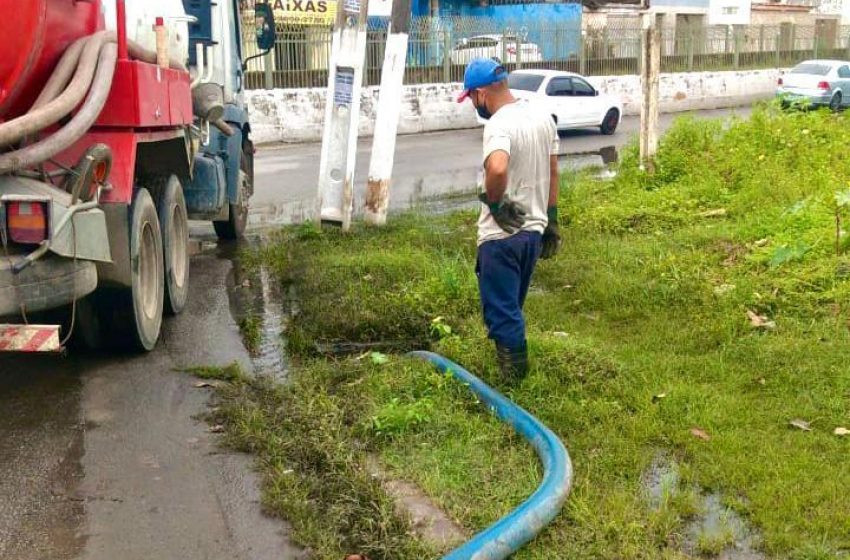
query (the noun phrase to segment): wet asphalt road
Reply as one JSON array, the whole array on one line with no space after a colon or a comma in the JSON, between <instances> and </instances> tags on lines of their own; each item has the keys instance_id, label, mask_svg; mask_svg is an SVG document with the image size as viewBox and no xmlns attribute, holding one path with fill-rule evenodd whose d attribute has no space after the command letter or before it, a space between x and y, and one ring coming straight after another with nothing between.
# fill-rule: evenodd
<instances>
[{"instance_id":1,"label":"wet asphalt road","mask_svg":"<svg viewBox=\"0 0 850 560\"><path fill-rule=\"evenodd\" d=\"M184 314L165 321L162 341L150 355L72 355L68 357L0 356L0 559L19 560L42 559L128 560L139 559L297 559L300 552L288 543L286 525L261 513L258 480L251 470L251 458L222 451L201 416L209 410L210 389L195 388L193 377L175 370L191 366L237 362L252 367L231 314L231 302L224 285L233 285L233 264L228 252L214 249L192 258L193 288Z\"/></svg>"}]
</instances>

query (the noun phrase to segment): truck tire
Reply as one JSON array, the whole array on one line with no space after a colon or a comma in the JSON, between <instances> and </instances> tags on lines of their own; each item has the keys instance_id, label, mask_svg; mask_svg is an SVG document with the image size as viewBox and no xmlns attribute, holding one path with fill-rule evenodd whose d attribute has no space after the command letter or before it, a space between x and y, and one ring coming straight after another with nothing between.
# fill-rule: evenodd
<instances>
[{"instance_id":1,"label":"truck tire","mask_svg":"<svg viewBox=\"0 0 850 560\"><path fill-rule=\"evenodd\" d=\"M131 287L118 290L114 294L113 308L109 314L109 320L105 327L111 333L116 333L120 337L116 341L119 345L142 351L151 351L155 347L161 330L164 301L164 280L163 249L161 231L156 209L151 196L145 188L138 188L130 208L130 244L129 251L131 267Z\"/></svg>"},{"instance_id":2,"label":"truck tire","mask_svg":"<svg viewBox=\"0 0 850 560\"><path fill-rule=\"evenodd\" d=\"M176 176L172 175L163 179L158 192L157 214L160 222L163 250L165 296L164 301L164 309L167 314L177 315L184 309L188 297L190 265L189 260L189 236L188 217L182 185Z\"/></svg>"},{"instance_id":3,"label":"truck tire","mask_svg":"<svg viewBox=\"0 0 850 560\"><path fill-rule=\"evenodd\" d=\"M226 240L235 240L241 238L246 228L248 216L248 199L253 190L253 176L248 156L243 145L240 162L239 183L237 194L237 203L229 205L229 216L227 220L213 222L214 228L219 239Z\"/></svg>"}]
</instances>

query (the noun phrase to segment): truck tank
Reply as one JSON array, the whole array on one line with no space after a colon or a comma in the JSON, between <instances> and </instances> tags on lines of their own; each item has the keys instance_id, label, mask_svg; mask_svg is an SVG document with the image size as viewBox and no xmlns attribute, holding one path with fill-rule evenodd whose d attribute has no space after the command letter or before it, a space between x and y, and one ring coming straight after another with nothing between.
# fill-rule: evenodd
<instances>
[{"instance_id":1,"label":"truck tank","mask_svg":"<svg viewBox=\"0 0 850 560\"><path fill-rule=\"evenodd\" d=\"M188 20L181 0L136 0L127 2L126 9L127 33L128 39L135 41L150 51L156 51L156 36L153 25L158 17L162 17L169 32L169 57L186 65L188 58L189 41ZM115 4L114 0L110 0L104 3L104 14L107 29L116 30L116 23Z\"/></svg>"},{"instance_id":2,"label":"truck tank","mask_svg":"<svg viewBox=\"0 0 850 560\"><path fill-rule=\"evenodd\" d=\"M91 34L103 27L101 0L0 0L0 12L3 16L0 20L0 121L8 120L24 113L33 103L59 59L69 45L78 38Z\"/></svg>"}]
</instances>

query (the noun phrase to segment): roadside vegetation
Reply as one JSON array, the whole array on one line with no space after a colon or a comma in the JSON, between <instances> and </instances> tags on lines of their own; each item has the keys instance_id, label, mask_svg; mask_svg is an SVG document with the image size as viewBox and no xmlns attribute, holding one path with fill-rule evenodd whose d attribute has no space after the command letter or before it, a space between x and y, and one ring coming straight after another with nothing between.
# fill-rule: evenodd
<instances>
[{"instance_id":1,"label":"roadside vegetation","mask_svg":"<svg viewBox=\"0 0 850 560\"><path fill-rule=\"evenodd\" d=\"M474 532L501 517L534 490L541 476L536 457L523 441L489 415L463 386L402 355L405 350L429 347L452 358L503 390L562 437L575 464L574 488L561 516L516 558L525 559L676 559L693 552L709 558L734 548L738 539L725 521L718 532L693 531L706 495L718 496L729 515L742 520L757 551L767 557L800 560L847 558L850 551L850 502L847 498L850 414L850 238L844 230L850 222L850 118L822 111L786 113L764 106L745 121L720 122L682 118L662 139L653 176L640 172L634 148L626 151L614 180L598 180L590 172L565 178L562 199L564 245L558 258L540 263L526 304L532 372L519 387L503 387L480 317L474 267L476 214L467 211L441 216L399 216L382 230L357 227L350 235L306 226L280 231L270 244L246 256L252 266L266 266L298 296L286 334L295 364L289 386L242 379L224 388L219 413L231 445L258 453L266 476L266 505L292 521L298 537L325 559L355 552L396 560L438 556L410 534L405 521L362 467L367 456L376 455L394 476L414 482L460 524ZM676 470L659 491L646 481L661 468ZM356 350L344 356L328 350Z\"/></svg>"}]
</instances>

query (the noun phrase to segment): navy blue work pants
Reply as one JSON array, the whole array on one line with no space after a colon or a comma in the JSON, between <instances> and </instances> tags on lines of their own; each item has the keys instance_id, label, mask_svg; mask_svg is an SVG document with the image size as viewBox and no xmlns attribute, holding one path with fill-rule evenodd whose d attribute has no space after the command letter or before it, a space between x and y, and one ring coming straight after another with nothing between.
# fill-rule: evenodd
<instances>
[{"instance_id":1,"label":"navy blue work pants","mask_svg":"<svg viewBox=\"0 0 850 560\"><path fill-rule=\"evenodd\" d=\"M511 349L519 348L525 345L525 323L522 311L533 271L542 249L542 235L537 232L522 231L508 238L484 242L478 248L476 271L478 278L484 321L488 329L488 336L498 344Z\"/></svg>"}]
</instances>

